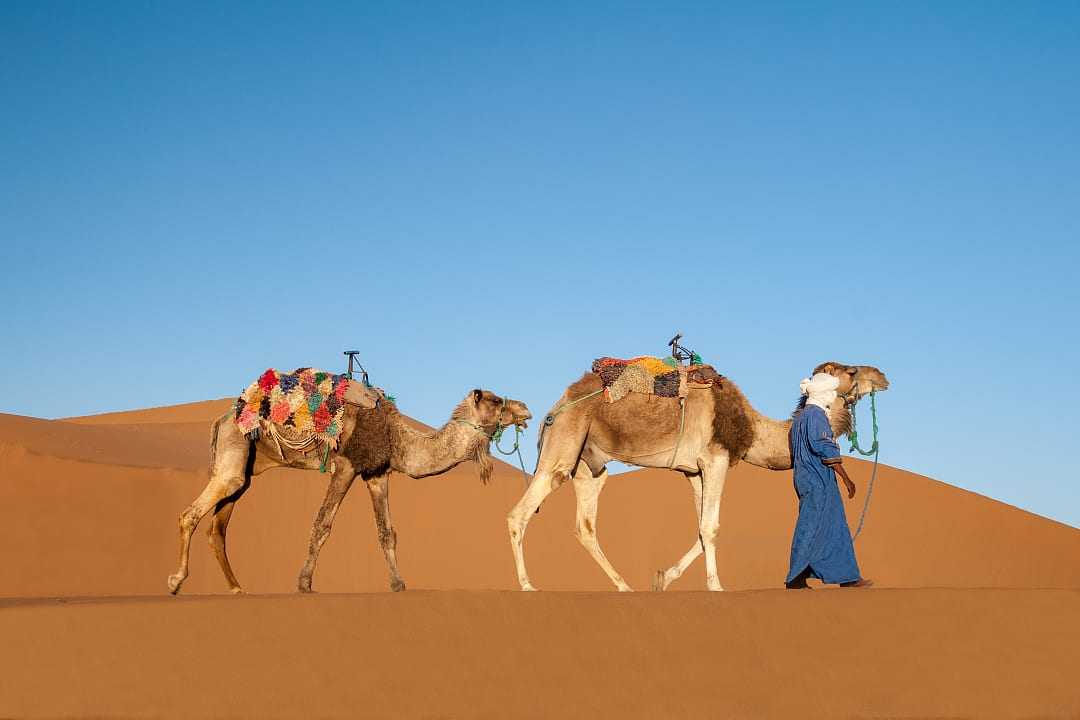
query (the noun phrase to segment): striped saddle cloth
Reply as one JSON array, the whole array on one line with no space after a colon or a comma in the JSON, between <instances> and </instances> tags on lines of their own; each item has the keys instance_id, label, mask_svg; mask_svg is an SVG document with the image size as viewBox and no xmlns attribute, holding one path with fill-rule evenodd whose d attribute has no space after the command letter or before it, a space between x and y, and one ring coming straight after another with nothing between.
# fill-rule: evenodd
<instances>
[{"instance_id":1,"label":"striped saddle cloth","mask_svg":"<svg viewBox=\"0 0 1080 720\"><path fill-rule=\"evenodd\" d=\"M713 386L723 378L712 366L704 364L681 366L673 357L661 358L649 356L641 356L629 359L606 357L596 359L592 365L592 372L600 376L607 402L614 402L633 392L671 398L685 398L689 388Z\"/></svg>"}]
</instances>

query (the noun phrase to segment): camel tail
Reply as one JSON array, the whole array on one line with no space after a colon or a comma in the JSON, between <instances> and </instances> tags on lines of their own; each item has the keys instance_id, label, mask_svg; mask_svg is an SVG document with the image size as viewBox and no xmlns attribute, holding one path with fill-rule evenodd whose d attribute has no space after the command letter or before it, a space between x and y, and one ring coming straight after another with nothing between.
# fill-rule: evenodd
<instances>
[{"instance_id":1,"label":"camel tail","mask_svg":"<svg viewBox=\"0 0 1080 720\"><path fill-rule=\"evenodd\" d=\"M228 415L224 415L213 421L210 443L210 451L209 474L212 478L214 472L216 457L216 448L218 437L220 424Z\"/></svg>"}]
</instances>

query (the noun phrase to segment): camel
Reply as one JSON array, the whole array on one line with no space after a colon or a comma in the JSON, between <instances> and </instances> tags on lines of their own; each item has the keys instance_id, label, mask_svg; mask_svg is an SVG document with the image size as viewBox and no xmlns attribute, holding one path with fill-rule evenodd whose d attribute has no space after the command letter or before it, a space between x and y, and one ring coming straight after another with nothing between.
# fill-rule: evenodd
<instances>
[{"instance_id":1,"label":"camel","mask_svg":"<svg viewBox=\"0 0 1080 720\"><path fill-rule=\"evenodd\" d=\"M379 542L389 568L391 589L396 592L406 589L396 562L396 534L391 524L388 481L391 470L416 478L440 474L469 459L478 462L482 483L487 483L493 470L489 444L499 429L515 425L525 427L531 415L523 402L503 398L487 390L474 389L454 409L448 422L437 431L429 432L414 428L395 406L370 390L358 403L347 403L337 448L324 456L324 449L304 451L266 431L255 440L250 440L237 427L232 410L216 420L212 425L210 479L205 489L179 516L180 540L179 569L167 579L170 592L176 594L187 577L190 540L202 517L214 511L208 532L209 543L233 594L243 592L226 554L226 530L237 500L247 491L253 477L271 468L282 467L313 470L329 466L330 478L326 496L313 522L307 559L298 577L298 591L310 593L319 551L329 536L336 512L358 474L367 484L375 514Z\"/></svg>"},{"instance_id":2,"label":"camel","mask_svg":"<svg viewBox=\"0 0 1080 720\"><path fill-rule=\"evenodd\" d=\"M506 518L521 590L535 590L525 569L523 542L527 524L545 498L565 482L572 479L577 499L575 535L620 592L632 590L604 555L597 538L597 509L599 496L607 480L606 462L616 460L644 467L669 468L683 472L691 484L699 521L699 540L674 566L656 574L653 589L664 590L704 551L708 590L723 591L717 573L715 546L721 499L728 469L740 460L771 470L789 470L792 465L788 436L792 420L773 420L756 412L736 385L726 378L711 387L688 389L682 418L679 399L632 393L611 404L600 395L601 378L591 371L569 387L545 420L536 472L527 490ZM813 370L838 376L840 399L830 409L830 421L836 436L851 431L851 406L868 393L888 389L888 381L878 368L825 362Z\"/></svg>"}]
</instances>

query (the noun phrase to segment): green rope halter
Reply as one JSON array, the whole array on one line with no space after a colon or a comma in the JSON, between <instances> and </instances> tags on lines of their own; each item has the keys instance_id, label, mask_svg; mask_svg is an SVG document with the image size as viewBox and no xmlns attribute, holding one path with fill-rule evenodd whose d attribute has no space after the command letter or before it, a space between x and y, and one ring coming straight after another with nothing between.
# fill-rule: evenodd
<instances>
[{"instance_id":1,"label":"green rope halter","mask_svg":"<svg viewBox=\"0 0 1080 720\"><path fill-rule=\"evenodd\" d=\"M515 432L514 445L509 451L503 450L500 445L501 439L507 427L502 424L501 420L497 421L494 431L490 435L480 426L467 420L459 419L458 422L472 427L488 437L489 443L493 443L499 453L506 456L512 455L516 453L522 470L524 483L527 489L529 484L528 475L524 467L523 459L520 450L520 440L522 433L520 426L515 423L513 424ZM508 403L508 398L504 397L499 410L500 418Z\"/></svg>"},{"instance_id":2,"label":"green rope halter","mask_svg":"<svg viewBox=\"0 0 1080 720\"><path fill-rule=\"evenodd\" d=\"M851 444L849 452L856 451L865 456L876 455L879 449L878 434L879 427L877 421L876 408L875 391L871 391L870 395L871 405L873 437L872 444L869 450L863 450L858 443L858 434L856 428L856 423L855 404L851 405L850 410L852 418L852 429L848 434L848 438Z\"/></svg>"}]
</instances>

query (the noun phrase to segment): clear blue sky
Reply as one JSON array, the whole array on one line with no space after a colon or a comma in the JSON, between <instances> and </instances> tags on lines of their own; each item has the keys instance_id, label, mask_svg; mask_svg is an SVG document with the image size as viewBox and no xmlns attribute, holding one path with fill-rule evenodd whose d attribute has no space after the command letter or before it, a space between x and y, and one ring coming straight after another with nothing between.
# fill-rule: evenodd
<instances>
[{"instance_id":1,"label":"clear blue sky","mask_svg":"<svg viewBox=\"0 0 1080 720\"><path fill-rule=\"evenodd\" d=\"M894 384L880 401L884 461L1080 526L1076 431L1080 237L1080 5L1073 3L754 3L706 8L609 4L107 3L6 2L0 8L0 238L3 246L0 411L51 418L235 395L267 366L342 368L341 350L358 348L375 381L397 395L404 411L437 425L469 388L479 385L525 400L539 417L598 355L662 354L673 331L740 385L759 411L783 417L796 400L798 380L824 359L878 365Z\"/></svg>"}]
</instances>

